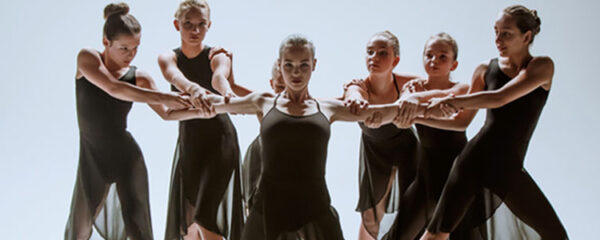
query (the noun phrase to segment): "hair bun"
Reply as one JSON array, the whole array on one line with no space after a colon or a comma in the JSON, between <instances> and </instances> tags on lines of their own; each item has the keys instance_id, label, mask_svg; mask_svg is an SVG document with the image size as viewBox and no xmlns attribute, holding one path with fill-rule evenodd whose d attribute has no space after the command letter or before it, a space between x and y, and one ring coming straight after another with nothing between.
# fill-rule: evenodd
<instances>
[{"instance_id":1,"label":"hair bun","mask_svg":"<svg viewBox=\"0 0 600 240\"><path fill-rule=\"evenodd\" d=\"M537 24L537 25L534 30L534 34L538 34L540 32L541 28L541 21L538 15L536 10L532 9L530 10L532 15L534 19Z\"/></svg>"},{"instance_id":2,"label":"hair bun","mask_svg":"<svg viewBox=\"0 0 600 240\"><path fill-rule=\"evenodd\" d=\"M116 14L119 15L124 15L128 13L129 11L129 7L126 3L122 2L118 3L111 3L107 5L104 9L104 19L106 19L111 16Z\"/></svg>"}]
</instances>

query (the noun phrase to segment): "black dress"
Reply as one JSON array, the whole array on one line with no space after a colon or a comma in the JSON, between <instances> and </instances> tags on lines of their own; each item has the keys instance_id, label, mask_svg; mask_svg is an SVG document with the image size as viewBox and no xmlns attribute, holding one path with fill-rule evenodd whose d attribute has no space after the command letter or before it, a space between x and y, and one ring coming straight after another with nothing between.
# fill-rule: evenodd
<instances>
[{"instance_id":1,"label":"black dress","mask_svg":"<svg viewBox=\"0 0 600 240\"><path fill-rule=\"evenodd\" d=\"M93 222L99 234L106 239L153 239L149 203L147 171L141 150L127 129L127 116L133 103L114 98L90 82L84 76L76 80L76 89L77 111L80 139L80 147L79 164L70 213L65 233L65 239L90 238ZM136 81L135 73L136 68L132 66L120 80L135 85ZM110 191L116 196L108 196L108 201L104 201L112 183L116 185L116 191ZM119 198L119 202L112 201Z\"/></svg>"},{"instance_id":2,"label":"black dress","mask_svg":"<svg viewBox=\"0 0 600 240\"><path fill-rule=\"evenodd\" d=\"M415 180L406 191L402 198L402 204L398 212L392 228L384 239L408 239L406 240L418 239L425 228L433 213L434 208L438 201L447 178L454 161L466 144L467 138L464 131L453 131L438 129L416 123L417 130L420 141L420 153L417 176ZM470 207L475 209L468 214L469 217L451 234L450 239L459 239L466 240L487 239L487 233L484 225L470 222L471 216L475 210L483 212L484 206L482 194L477 194L476 203Z\"/></svg>"},{"instance_id":3,"label":"black dress","mask_svg":"<svg viewBox=\"0 0 600 240\"><path fill-rule=\"evenodd\" d=\"M249 146L243 160L241 176L242 176L244 199L246 209L246 213L248 213L254 204L254 196L257 190L260 179L262 169L261 152L262 146L260 136L257 136Z\"/></svg>"},{"instance_id":4,"label":"black dress","mask_svg":"<svg viewBox=\"0 0 600 240\"><path fill-rule=\"evenodd\" d=\"M370 212L376 216L376 211L366 211L370 209L374 210L377 204L383 200L386 204L386 212L390 213L398 210L399 200L413 180L417 173L418 149L419 141L413 129L400 129L392 124L387 124L377 128L368 128L363 123L359 123L362 130L360 149L359 168L359 200L356 210L361 212L363 218ZM388 198L383 199L394 167L398 168ZM379 234L370 229L365 229L373 236ZM394 77L394 82L398 95L401 94Z\"/></svg>"},{"instance_id":5,"label":"black dress","mask_svg":"<svg viewBox=\"0 0 600 240\"><path fill-rule=\"evenodd\" d=\"M540 87L531 92L501 107L487 110L486 122L480 131L466 146L459 156L451 171L427 231L435 233L440 232L453 232L465 214L469 209L476 193L483 189L494 194L494 199L488 199L489 208L485 217L489 217L501 203L505 204L519 219L532 228L544 239L567 239L567 233L549 202L534 181L523 167L523 163L528 145L548 96L548 91ZM492 59L485 75L485 90L498 90L512 79L501 71L497 59ZM507 232L504 236L509 236L514 233Z\"/></svg>"},{"instance_id":6,"label":"black dress","mask_svg":"<svg viewBox=\"0 0 600 240\"><path fill-rule=\"evenodd\" d=\"M188 226L195 222L209 230L233 240L238 239L243 223L243 214L241 196L241 183L239 171L240 159L240 154L236 130L227 114L220 114L210 119L192 119L179 122L179 135L175 152L172 173L165 239L169 240L182 238L186 233ZM210 48L206 46L199 55L191 59L187 58L178 48L174 50L177 57L177 65L186 78L194 82L216 94L219 93L211 86L212 72L208 55Z\"/></svg>"},{"instance_id":7,"label":"black dress","mask_svg":"<svg viewBox=\"0 0 600 240\"><path fill-rule=\"evenodd\" d=\"M320 112L306 116L292 116L278 110L276 106L277 96L273 106L263 118L260 132L263 150L262 160L263 170L259 187L255 197L255 204L251 210L245 226L242 239L247 240L267 239L290 240L302 239L311 240L335 240L344 239L336 212L330 204L330 198L325 180L325 169L328 143L330 134L330 124L327 118Z\"/></svg>"}]
</instances>

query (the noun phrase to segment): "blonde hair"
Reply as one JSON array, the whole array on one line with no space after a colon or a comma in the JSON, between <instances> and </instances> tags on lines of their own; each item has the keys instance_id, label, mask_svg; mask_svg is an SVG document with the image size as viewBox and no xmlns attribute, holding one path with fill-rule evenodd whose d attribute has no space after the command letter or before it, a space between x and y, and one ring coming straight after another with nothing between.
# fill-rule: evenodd
<instances>
[{"instance_id":1,"label":"blonde hair","mask_svg":"<svg viewBox=\"0 0 600 240\"><path fill-rule=\"evenodd\" d=\"M429 38L426 42L425 44L425 48L426 48L428 43L434 40L439 40L444 42L450 46L451 47L454 54L454 60L457 60L458 52L458 47L457 43L453 37L447 33L443 32L441 32L437 34L430 37Z\"/></svg>"},{"instance_id":2,"label":"blonde hair","mask_svg":"<svg viewBox=\"0 0 600 240\"><path fill-rule=\"evenodd\" d=\"M391 43L395 56L400 56L400 46L398 38L392 33L388 30L383 31L379 32L378 32L374 34L371 38L378 36L384 37L385 38Z\"/></svg>"},{"instance_id":3,"label":"blonde hair","mask_svg":"<svg viewBox=\"0 0 600 240\"><path fill-rule=\"evenodd\" d=\"M183 0L179 5L174 15L176 19L178 19L186 14L190 9L195 8L202 10L206 10L208 18L209 20L210 18L210 8L207 1L205 0Z\"/></svg>"},{"instance_id":4,"label":"blonde hair","mask_svg":"<svg viewBox=\"0 0 600 240\"><path fill-rule=\"evenodd\" d=\"M287 47L307 47L311 53L314 60L315 56L315 47L313 43L304 36L300 34L292 34L285 38L282 42L280 46L279 53L279 58L282 58L284 52Z\"/></svg>"},{"instance_id":5,"label":"blonde hair","mask_svg":"<svg viewBox=\"0 0 600 240\"><path fill-rule=\"evenodd\" d=\"M111 3L107 5L104 9L104 15L105 23L103 27L103 35L109 40L113 40L117 36L121 34L126 34L131 35L136 34L141 32L141 26L137 19L130 14L128 14L129 10L129 6L125 3L121 2L122 3Z\"/></svg>"}]
</instances>

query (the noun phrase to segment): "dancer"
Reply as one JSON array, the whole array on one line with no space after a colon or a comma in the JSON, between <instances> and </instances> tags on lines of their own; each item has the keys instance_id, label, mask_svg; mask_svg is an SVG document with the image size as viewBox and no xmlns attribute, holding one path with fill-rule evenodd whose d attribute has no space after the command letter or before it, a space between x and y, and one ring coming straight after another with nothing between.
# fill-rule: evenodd
<instances>
[{"instance_id":1,"label":"dancer","mask_svg":"<svg viewBox=\"0 0 600 240\"><path fill-rule=\"evenodd\" d=\"M420 152L417 177L403 196L401 205L391 231L383 239L415 239L425 228L433 212L454 161L457 156L466 144L467 140L465 129L473 118L476 112L472 110L464 110L450 120L430 119L421 118L411 119L399 125L405 128L415 123L420 141ZM405 85L402 96L403 100L421 103L427 102L433 98L451 95L459 96L467 93L470 85L450 81L450 75L457 67L458 46L455 40L447 33L439 33L429 38L425 45L423 53L423 63L428 78L412 80ZM476 231L475 227L464 223L461 228L452 233L451 239L480 239L486 231ZM482 198L478 198L478 210L483 209Z\"/></svg>"},{"instance_id":2,"label":"dancer","mask_svg":"<svg viewBox=\"0 0 600 240\"><path fill-rule=\"evenodd\" d=\"M359 163L359 201L356 210L361 212L362 221L359 231L359 240L377 239L380 229L380 223L385 212L394 212L398 206L398 199L413 180L416 174L418 140L412 128L400 129L390 123L376 128L369 128L370 121L359 123L362 130ZM393 103L400 98L400 90L406 82L417 77L412 75L400 74L393 74L393 70L400 60L398 38L388 31L375 33L367 43L366 54L366 60L369 76L364 80L355 81L349 84L345 91L344 98L354 113L358 113L369 104L378 104Z\"/></svg>"},{"instance_id":3,"label":"dancer","mask_svg":"<svg viewBox=\"0 0 600 240\"><path fill-rule=\"evenodd\" d=\"M453 166L431 221L422 239L448 239L449 233L454 231L469 208L474 198L474 194L482 189L488 189L502 202L521 220L536 231L542 239L567 239L567 233L548 200L523 167L524 157L531 137L548 96L554 71L553 61L548 57L532 56L528 50L540 28L540 20L535 10L530 10L520 5L506 7L500 14L494 26L496 34L496 44L500 57L492 59L489 63L480 65L475 71L469 94L461 96L451 96L432 101L432 108L444 104L456 109L473 109L488 108L486 122L478 134L466 145ZM513 233L505 233L509 236Z\"/></svg>"},{"instance_id":4,"label":"dancer","mask_svg":"<svg viewBox=\"0 0 600 240\"><path fill-rule=\"evenodd\" d=\"M77 110L80 139L80 149L79 164L70 213L65 233L65 239L89 239L92 233L92 226L95 225L100 235L108 239L153 239L148 194L147 172L141 150L127 129L127 117L133 101L146 103L164 119L184 119L203 116L202 110L185 110L192 106L186 98L172 93L162 93L157 91L153 81L148 74L130 65L137 52L141 36L141 25L132 15L128 14L129 8L125 3L107 5L104 10L103 44L105 48L103 52L85 48L80 51L77 58L76 89ZM116 205L104 203L111 184L116 184Z\"/></svg>"},{"instance_id":5,"label":"dancer","mask_svg":"<svg viewBox=\"0 0 600 240\"><path fill-rule=\"evenodd\" d=\"M186 237L206 240L221 239L239 239L243 222L240 175L239 171L240 155L236 130L227 114L220 114L211 119L195 119L180 122L178 139L173 164L165 239L171 240ZM175 15L174 25L181 36L181 47L165 53L159 57L158 62L164 76L173 86L173 90L188 93L193 106L210 113L211 106L206 97L212 94L219 94L228 98L236 96L229 79L231 71L231 61L223 52L209 58L210 47L203 43L204 38L211 25L209 4L203 0L186 0L180 3Z\"/></svg>"}]
</instances>

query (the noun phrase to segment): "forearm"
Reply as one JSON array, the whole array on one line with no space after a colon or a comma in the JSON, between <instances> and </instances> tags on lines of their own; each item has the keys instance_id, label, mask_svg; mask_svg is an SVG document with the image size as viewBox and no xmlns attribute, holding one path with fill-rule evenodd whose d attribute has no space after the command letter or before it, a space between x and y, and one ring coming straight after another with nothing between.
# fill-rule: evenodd
<instances>
[{"instance_id":1,"label":"forearm","mask_svg":"<svg viewBox=\"0 0 600 240\"><path fill-rule=\"evenodd\" d=\"M237 96L241 96L242 97L247 95L253 92L253 91L246 88L242 86L237 84L238 83L232 83L231 86L232 90Z\"/></svg>"},{"instance_id":2,"label":"forearm","mask_svg":"<svg viewBox=\"0 0 600 240\"><path fill-rule=\"evenodd\" d=\"M226 77L220 74L213 74L213 77L211 83L212 83L212 87L223 96L227 94L232 92L232 88L228 81Z\"/></svg>"},{"instance_id":3,"label":"forearm","mask_svg":"<svg viewBox=\"0 0 600 240\"><path fill-rule=\"evenodd\" d=\"M446 102L459 109L476 109L497 108L503 106L505 103L504 99L495 91L482 91L466 95L458 96L451 98Z\"/></svg>"},{"instance_id":4,"label":"forearm","mask_svg":"<svg viewBox=\"0 0 600 240\"><path fill-rule=\"evenodd\" d=\"M125 101L138 102L142 102L152 104L160 104L163 99L163 93L155 90L139 87L128 83L122 82L115 82L111 88L107 92L112 96L118 99Z\"/></svg>"},{"instance_id":5,"label":"forearm","mask_svg":"<svg viewBox=\"0 0 600 240\"><path fill-rule=\"evenodd\" d=\"M414 99L419 102L426 102L433 98L441 97L445 97L449 94L445 91L439 90L429 90L431 91L418 92L414 92L404 91L401 96L400 100L409 99Z\"/></svg>"},{"instance_id":6,"label":"forearm","mask_svg":"<svg viewBox=\"0 0 600 240\"><path fill-rule=\"evenodd\" d=\"M174 75L168 78L166 77L167 81L173 85L179 90L182 92L186 93L191 94L196 91L200 91L205 92L208 90L196 83L189 80L184 76L182 74L180 75Z\"/></svg>"},{"instance_id":7,"label":"forearm","mask_svg":"<svg viewBox=\"0 0 600 240\"><path fill-rule=\"evenodd\" d=\"M191 108L189 109L180 109L174 110L167 107L161 104L149 104L150 107L164 120L178 120L178 121L191 119L198 118L204 118L200 109Z\"/></svg>"},{"instance_id":8,"label":"forearm","mask_svg":"<svg viewBox=\"0 0 600 240\"><path fill-rule=\"evenodd\" d=\"M436 119L417 117L419 118L415 118L414 123L416 123L439 129L454 131L464 131L468 125L465 126L465 124L455 119Z\"/></svg>"},{"instance_id":9,"label":"forearm","mask_svg":"<svg viewBox=\"0 0 600 240\"><path fill-rule=\"evenodd\" d=\"M261 108L263 99L261 94L256 93L252 93L242 97L236 97L232 98L225 104L225 97L216 95L211 95L207 96L208 100L214 108L216 113L225 113L248 114L255 114L259 113L262 109Z\"/></svg>"}]
</instances>

